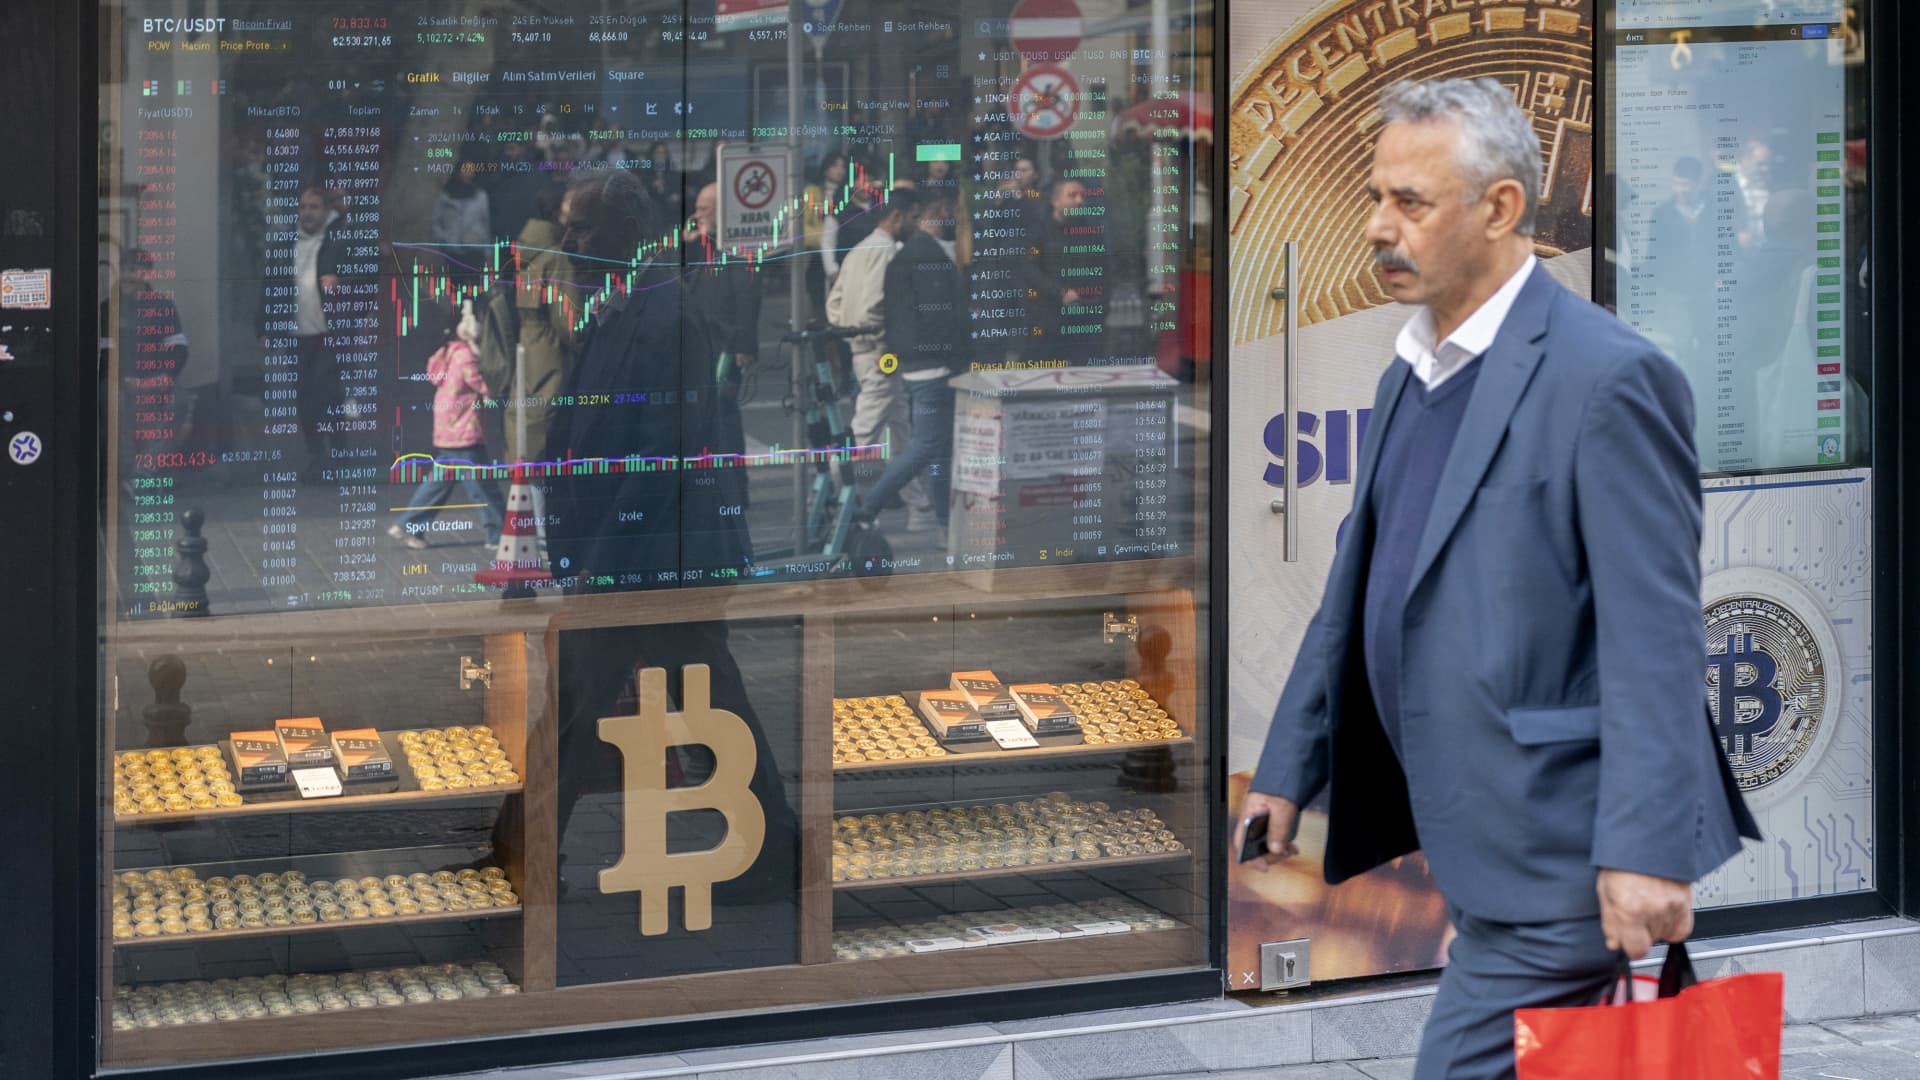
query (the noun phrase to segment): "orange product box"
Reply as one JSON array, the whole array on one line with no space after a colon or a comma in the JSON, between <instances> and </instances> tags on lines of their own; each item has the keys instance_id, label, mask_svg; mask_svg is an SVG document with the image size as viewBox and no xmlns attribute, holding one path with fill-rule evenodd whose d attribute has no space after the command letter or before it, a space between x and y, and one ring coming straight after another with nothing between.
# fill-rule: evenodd
<instances>
[{"instance_id":1,"label":"orange product box","mask_svg":"<svg viewBox=\"0 0 1920 1080\"><path fill-rule=\"evenodd\" d=\"M277 786L286 782L288 764L275 731L232 732L230 739L240 788L257 788Z\"/></svg>"},{"instance_id":2,"label":"orange product box","mask_svg":"<svg viewBox=\"0 0 1920 1080\"><path fill-rule=\"evenodd\" d=\"M321 720L315 717L277 719L274 724L278 740L289 768L334 764L334 754Z\"/></svg>"},{"instance_id":3,"label":"orange product box","mask_svg":"<svg viewBox=\"0 0 1920 1080\"><path fill-rule=\"evenodd\" d=\"M331 745L342 779L349 781L387 778L393 775L393 762L377 730L370 728L334 731L331 735Z\"/></svg>"}]
</instances>

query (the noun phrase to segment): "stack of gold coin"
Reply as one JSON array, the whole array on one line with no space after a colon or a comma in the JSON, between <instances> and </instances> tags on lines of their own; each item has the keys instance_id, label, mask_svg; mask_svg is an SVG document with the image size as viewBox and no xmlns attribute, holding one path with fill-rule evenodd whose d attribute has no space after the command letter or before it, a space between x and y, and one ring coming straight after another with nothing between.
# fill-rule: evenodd
<instances>
[{"instance_id":1,"label":"stack of gold coin","mask_svg":"<svg viewBox=\"0 0 1920 1080\"><path fill-rule=\"evenodd\" d=\"M831 879L851 882L1173 853L1187 850L1150 809L1116 809L1100 801L1083 802L1058 792L1036 800L845 816L836 819L832 848Z\"/></svg>"},{"instance_id":2,"label":"stack of gold coin","mask_svg":"<svg viewBox=\"0 0 1920 1080\"><path fill-rule=\"evenodd\" d=\"M902 696L842 698L833 700L833 764L840 765L897 762L942 757L948 755Z\"/></svg>"},{"instance_id":3,"label":"stack of gold coin","mask_svg":"<svg viewBox=\"0 0 1920 1080\"><path fill-rule=\"evenodd\" d=\"M518 994L519 988L498 964L484 962L471 965L439 964L326 974L273 975L116 987L111 1022L116 1031L342 1010L393 1006L425 1002Z\"/></svg>"},{"instance_id":4,"label":"stack of gold coin","mask_svg":"<svg viewBox=\"0 0 1920 1080\"><path fill-rule=\"evenodd\" d=\"M299 870L201 878L191 867L173 867L120 873L112 890L112 935L116 940L197 934L218 930L260 929L328 922L363 921L397 916L517 907L520 902L504 871L494 865L450 871L311 881Z\"/></svg>"},{"instance_id":5,"label":"stack of gold coin","mask_svg":"<svg viewBox=\"0 0 1920 1080\"><path fill-rule=\"evenodd\" d=\"M117 753L114 758L112 787L116 817L200 812L243 805L231 773L218 745L200 745L195 746Z\"/></svg>"},{"instance_id":6,"label":"stack of gold coin","mask_svg":"<svg viewBox=\"0 0 1920 1080\"><path fill-rule=\"evenodd\" d=\"M395 737L402 747L420 790L432 792L457 791L520 783L520 778L490 729L482 725L464 727L456 725L445 728L397 732Z\"/></svg>"},{"instance_id":7,"label":"stack of gold coin","mask_svg":"<svg viewBox=\"0 0 1920 1080\"><path fill-rule=\"evenodd\" d=\"M1087 745L1157 742L1179 739L1184 735L1176 721L1133 679L1061 684L1061 694L1080 722Z\"/></svg>"}]
</instances>

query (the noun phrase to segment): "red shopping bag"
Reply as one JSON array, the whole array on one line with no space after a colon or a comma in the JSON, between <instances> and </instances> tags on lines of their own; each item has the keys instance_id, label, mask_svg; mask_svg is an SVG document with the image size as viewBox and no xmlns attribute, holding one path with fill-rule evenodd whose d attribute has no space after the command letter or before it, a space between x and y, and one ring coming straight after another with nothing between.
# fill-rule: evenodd
<instances>
[{"instance_id":1,"label":"red shopping bag","mask_svg":"<svg viewBox=\"0 0 1920 1080\"><path fill-rule=\"evenodd\" d=\"M1515 1012L1515 1048L1519 1080L1779 1080L1783 1008L1783 976L1778 973L1743 974L1697 983L1684 944L1671 945L1659 979L1632 976L1622 955L1621 978L1609 998L1625 1002L1578 1008L1521 1009ZM1630 990L1622 995L1620 981Z\"/></svg>"}]
</instances>

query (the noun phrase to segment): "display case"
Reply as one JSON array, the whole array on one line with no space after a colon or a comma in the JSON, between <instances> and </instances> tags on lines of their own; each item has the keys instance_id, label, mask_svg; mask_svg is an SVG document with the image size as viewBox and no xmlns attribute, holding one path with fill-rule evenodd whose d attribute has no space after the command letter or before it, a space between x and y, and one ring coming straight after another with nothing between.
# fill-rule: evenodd
<instances>
[{"instance_id":1,"label":"display case","mask_svg":"<svg viewBox=\"0 0 1920 1080\"><path fill-rule=\"evenodd\" d=\"M85 923L98 945L100 1069L167 1068L504 1039L533 1061L541 1034L660 1046L751 1016L728 1042L798 1034L770 1015L871 1003L973 1001L974 1016L1033 1009L1061 986L1100 1004L1153 999L1149 987L1214 982L1209 501L1211 398L1183 331L1202 315L1213 160L1193 86L1209 79L1210 7L1088 22L1071 39L1033 38L1004 2L941 15L885 9L827 26L794 7L724 12L632 2L470 5L403 0L341 15L282 0L254 0L201 18L152 4L100 8L100 360L101 365L99 871Z\"/></svg>"},{"instance_id":2,"label":"display case","mask_svg":"<svg viewBox=\"0 0 1920 1080\"><path fill-rule=\"evenodd\" d=\"M334 612L171 621L123 627L109 640L116 740L100 777L116 804L102 822L103 1059L111 1066L177 1064L737 1012L1095 980L1207 968L1210 828L1202 564L1175 559L866 581L475 603L364 615ZM248 741L248 731L305 716L332 732L373 727L392 773L343 781L341 764L316 767L334 788L241 783L255 760L286 755ZM633 709L580 730L572 695L615 684ZM953 696L975 702L943 729L925 699ZM681 671L649 668L624 659L672 655ZM730 839L755 849L723 865Z\"/></svg>"}]
</instances>

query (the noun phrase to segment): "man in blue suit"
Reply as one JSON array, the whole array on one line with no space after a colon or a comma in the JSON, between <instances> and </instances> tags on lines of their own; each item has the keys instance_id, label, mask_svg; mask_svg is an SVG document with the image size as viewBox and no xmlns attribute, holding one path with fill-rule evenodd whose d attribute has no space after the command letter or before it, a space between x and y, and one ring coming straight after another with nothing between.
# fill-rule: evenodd
<instances>
[{"instance_id":1,"label":"man in blue suit","mask_svg":"<svg viewBox=\"0 0 1920 1080\"><path fill-rule=\"evenodd\" d=\"M1328 789L1327 879L1334 884L1416 849L1424 850L1457 932L1423 1040L1415 1080L1478 1080L1513 1076L1514 1008L1592 1004L1609 981L1619 952L1640 959L1656 941L1682 941L1692 930L1691 885L1759 835L1713 737L1705 697L1706 652L1699 593L1700 506L1691 393L1680 369L1626 325L1560 286L1537 264L1530 243L1543 169L1532 122L1495 81L1402 83L1387 90L1368 192L1376 205L1367 227L1382 287L1399 302L1421 306L1397 340L1397 357L1380 381L1345 537L1279 703L1235 840L1258 815L1270 819L1264 864L1291 856L1300 807Z\"/></svg>"}]
</instances>

